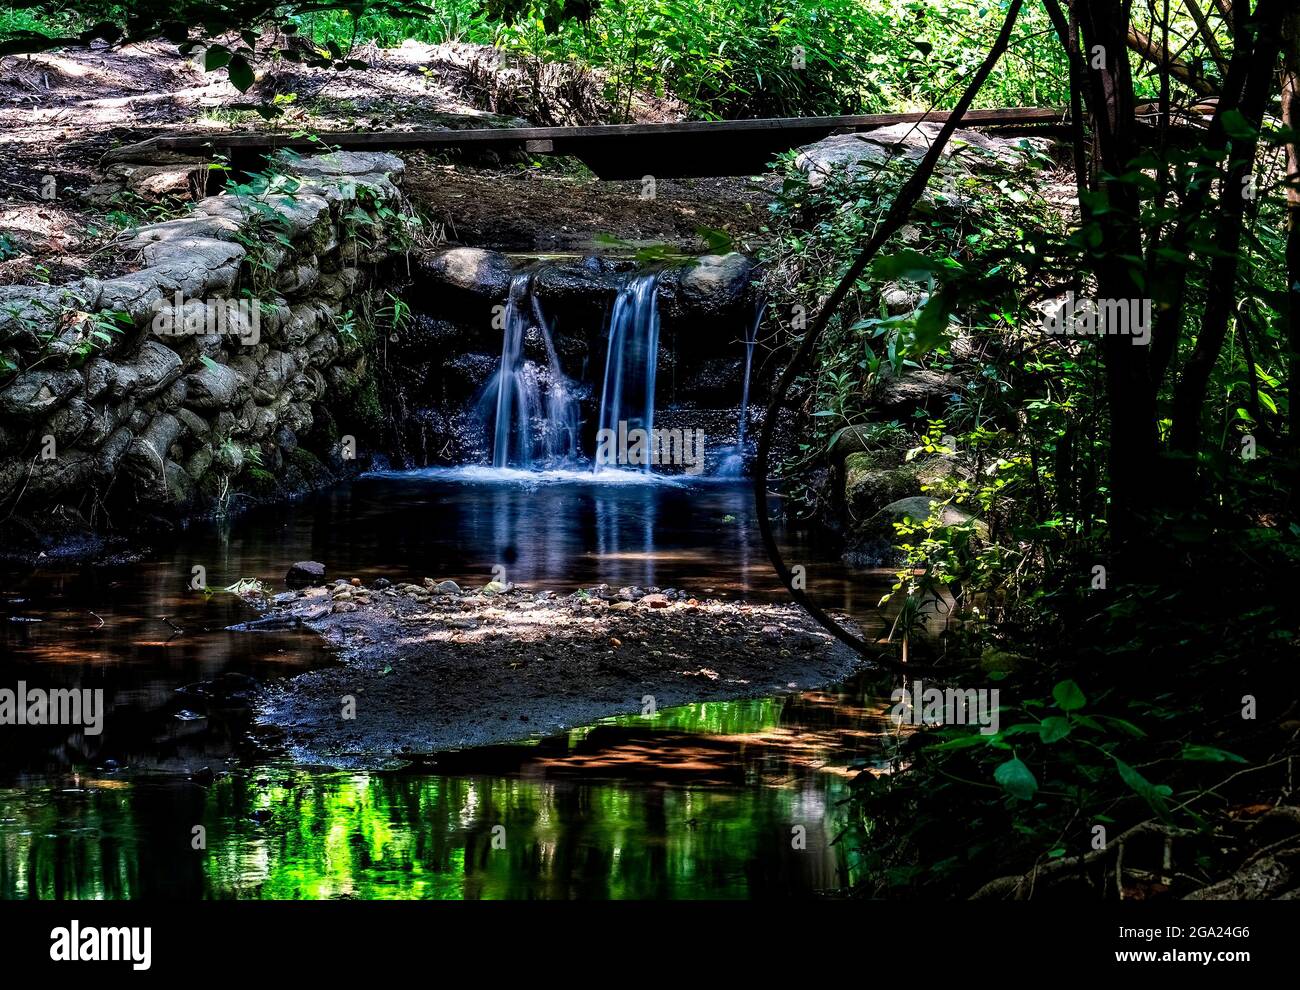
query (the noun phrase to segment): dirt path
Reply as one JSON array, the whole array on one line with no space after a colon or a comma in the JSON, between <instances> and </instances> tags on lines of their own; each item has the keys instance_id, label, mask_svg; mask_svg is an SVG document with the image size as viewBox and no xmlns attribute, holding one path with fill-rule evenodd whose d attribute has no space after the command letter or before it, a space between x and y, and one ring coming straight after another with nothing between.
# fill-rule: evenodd
<instances>
[{"instance_id":1,"label":"dirt path","mask_svg":"<svg viewBox=\"0 0 1300 990\"><path fill-rule=\"evenodd\" d=\"M599 588L570 595L522 590L464 592L451 583L362 588L341 583L278 596L266 617L250 630L303 623L340 649L341 664L305 674L266 689L257 708L258 722L281 729L291 753L301 761L353 766L555 732L602 717L699 701L741 698L821 686L845 679L861 667L861 657L831 638L794 606L740 604L697 600L668 588L664 593Z\"/></svg>"},{"instance_id":2,"label":"dirt path","mask_svg":"<svg viewBox=\"0 0 1300 990\"><path fill-rule=\"evenodd\" d=\"M108 150L162 133L279 129L308 131L435 128L604 122L600 82L576 66L551 65L537 83L504 53L483 46L406 44L396 49L365 48L357 53L370 67L340 73L281 63L264 70L250 93L241 94L220 74L201 71L201 56L182 57L165 41L114 48L97 42L91 49L0 58L0 285L118 276L130 266L110 244L122 228L181 214L185 197L120 190L104 181L99 162ZM637 183L599 181L572 159L455 161L414 152L408 155L408 193L452 243L525 251L591 250L605 235L635 244L665 243L690 252L702 249L698 228L725 229L739 240L758 231L772 183L743 180L660 181L654 198L645 198ZM632 105L636 121L678 119L682 111L668 101L647 95ZM268 123L252 107L280 98L284 116Z\"/></svg>"}]
</instances>

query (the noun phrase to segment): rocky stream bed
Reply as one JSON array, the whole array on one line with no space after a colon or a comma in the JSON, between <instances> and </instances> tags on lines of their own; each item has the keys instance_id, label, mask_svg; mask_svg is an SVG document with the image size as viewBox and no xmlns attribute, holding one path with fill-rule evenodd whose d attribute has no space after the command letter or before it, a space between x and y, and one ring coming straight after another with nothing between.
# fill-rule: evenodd
<instances>
[{"instance_id":1,"label":"rocky stream bed","mask_svg":"<svg viewBox=\"0 0 1300 990\"><path fill-rule=\"evenodd\" d=\"M614 714L645 712L689 702L740 698L815 687L843 681L862 666L862 657L833 639L793 605L724 602L670 589L597 586L567 595L492 582L479 589L462 589L454 581L392 584L382 578L365 586L342 579L260 599L268 607L264 616L238 627L250 634L306 625L337 649L340 663L265 688L256 707L260 723L280 729L297 760L342 765L365 765L454 748L545 734Z\"/></svg>"}]
</instances>

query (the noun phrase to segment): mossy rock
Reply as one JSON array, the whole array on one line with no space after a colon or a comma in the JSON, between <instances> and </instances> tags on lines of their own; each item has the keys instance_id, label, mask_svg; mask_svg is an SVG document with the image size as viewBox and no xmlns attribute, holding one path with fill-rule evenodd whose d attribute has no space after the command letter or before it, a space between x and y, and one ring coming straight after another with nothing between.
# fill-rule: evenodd
<instances>
[{"instance_id":1,"label":"mossy rock","mask_svg":"<svg viewBox=\"0 0 1300 990\"><path fill-rule=\"evenodd\" d=\"M858 529L858 535L865 537L895 538L894 523L906 520L919 524L928 519L935 510L939 507L939 524L946 527L974 523L975 531L980 538L987 538L988 532L987 524L959 507L950 504L942 505L937 499L922 495L904 498L886 505Z\"/></svg>"},{"instance_id":2,"label":"mossy rock","mask_svg":"<svg viewBox=\"0 0 1300 990\"><path fill-rule=\"evenodd\" d=\"M317 456L301 447L285 452L285 459L291 469L299 474L306 486L313 486L323 479L329 477L329 471Z\"/></svg>"},{"instance_id":3,"label":"mossy rock","mask_svg":"<svg viewBox=\"0 0 1300 990\"><path fill-rule=\"evenodd\" d=\"M331 408L318 403L312 405L312 425L308 431L299 435L300 448L304 443L318 449L333 449L337 447L341 434Z\"/></svg>"},{"instance_id":4,"label":"mossy rock","mask_svg":"<svg viewBox=\"0 0 1300 990\"><path fill-rule=\"evenodd\" d=\"M241 474L239 481L239 490L259 498L273 498L279 496L282 492L280 481L274 474L262 467L250 467Z\"/></svg>"},{"instance_id":5,"label":"mossy rock","mask_svg":"<svg viewBox=\"0 0 1300 990\"><path fill-rule=\"evenodd\" d=\"M896 467L902 462L902 450L890 444L901 444L907 435L903 428L888 423L849 426L839 431L831 448L831 459L836 462L846 462L851 455L864 453L870 455L879 467Z\"/></svg>"},{"instance_id":6,"label":"mossy rock","mask_svg":"<svg viewBox=\"0 0 1300 990\"><path fill-rule=\"evenodd\" d=\"M868 452L857 452L849 455L845 462L844 475L844 504L850 523L865 521L887 504L921 493L921 483L913 466L882 466L878 455Z\"/></svg>"},{"instance_id":7,"label":"mossy rock","mask_svg":"<svg viewBox=\"0 0 1300 990\"><path fill-rule=\"evenodd\" d=\"M945 457L926 457L899 464L890 451L852 453L846 458L843 475L843 503L850 525L859 524L869 519L886 505L926 493L957 472L956 461Z\"/></svg>"}]
</instances>

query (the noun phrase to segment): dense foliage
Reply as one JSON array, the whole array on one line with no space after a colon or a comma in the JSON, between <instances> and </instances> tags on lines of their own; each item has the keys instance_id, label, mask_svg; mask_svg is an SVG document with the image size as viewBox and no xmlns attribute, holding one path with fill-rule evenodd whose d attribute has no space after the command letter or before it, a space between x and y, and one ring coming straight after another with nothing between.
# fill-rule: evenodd
<instances>
[{"instance_id":1,"label":"dense foliage","mask_svg":"<svg viewBox=\"0 0 1300 990\"><path fill-rule=\"evenodd\" d=\"M850 291L795 388L816 439L784 470L811 512L831 512L835 478L811 469L834 457L848 434L873 457L889 448L949 464L926 484L931 516L894 525L899 567L892 640L921 653L932 679L1002 692L1000 728L991 734L953 726L908 736L892 773L858 778L864 885L873 892L925 888L970 894L997 873L1013 874L984 894L1024 896L1038 875L1044 889L1063 882L1103 897L1202 884L1240 858L1230 818L1253 794L1285 792L1286 753L1293 752L1295 633L1281 593L1300 568L1289 376L1294 367L1295 135L1275 81L1281 7L1264 3L1204 36L1193 64L1221 66L1226 87L1210 127L1171 128L1169 120L1203 97L1204 76L1156 78L1162 117L1137 123L1139 53L1078 67L1104 79L1075 99L1092 111L1093 135L1079 127L1074 160L1037 176L1020 166L1000 180L963 182L952 168L936 172L912 219ZM772 282L792 309L827 296L889 207L912 162L815 190L787 165L784 197L773 207ZM1046 335L1039 303L1070 290L1085 296L1155 300L1151 341ZM869 401L879 380L923 370L960 373L942 410L917 411L917 421L884 421ZM1129 880L1121 881L1122 846L1106 834L1167 843L1178 842L1177 871L1129 861ZM1126 34L1121 6L1100 4L1078 48ZM1079 213L1040 202L1037 193L1054 181L1066 190L1078 185ZM901 278L914 302L890 312ZM799 338L799 327L777 321L773 333Z\"/></svg>"},{"instance_id":2,"label":"dense foliage","mask_svg":"<svg viewBox=\"0 0 1300 990\"><path fill-rule=\"evenodd\" d=\"M677 97L693 115L708 118L870 112L906 107L950 106L954 97L951 80L970 70L997 26L997 6L963 0L725 0L614 0L602 4L488 3L472 0L293 3L272 4L258 0L222 0L216 3L90 3L71 8L57 0L23 0L0 18L0 53L33 50L82 38L137 39L162 35L182 45L219 39L229 48L227 33L243 29L242 44L207 63L211 69L227 69L243 89L254 67L285 58L341 68L360 68L365 61L354 57L354 47L367 41L389 46L411 39L431 43L463 41L494 45L549 60L568 60L603 72L612 104L624 107L634 90ZM1040 44L1047 18L1039 11L1022 21L1008 67L995 76L983 97L986 106L1064 105L1064 63L1058 51ZM311 42L309 46L288 43L294 35Z\"/></svg>"}]
</instances>

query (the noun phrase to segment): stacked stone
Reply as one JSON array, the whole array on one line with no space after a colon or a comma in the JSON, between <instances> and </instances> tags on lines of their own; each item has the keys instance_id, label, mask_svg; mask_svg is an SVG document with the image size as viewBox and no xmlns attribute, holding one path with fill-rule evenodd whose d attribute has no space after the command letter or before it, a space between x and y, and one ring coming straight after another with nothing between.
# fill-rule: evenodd
<instances>
[{"instance_id":1,"label":"stacked stone","mask_svg":"<svg viewBox=\"0 0 1300 990\"><path fill-rule=\"evenodd\" d=\"M361 340L338 329L345 313L361 309L377 268L396 251L390 220L401 203L402 161L389 154L335 153L285 160L274 169L297 179L282 192L261 196L227 193L201 199L186 217L125 231L115 247L140 259L142 268L111 280L84 279L64 286L0 286L0 355L19 370L0 375L0 506L27 512L56 505L86 506L87 498L127 497L152 509L184 512L206 509L229 489L246 488L254 471L303 488L320 481L339 431L326 422L337 399L355 394L370 372ZM216 309L227 319L223 333L185 333L185 315L218 327ZM311 434L314 455L299 440Z\"/></svg>"}]
</instances>

